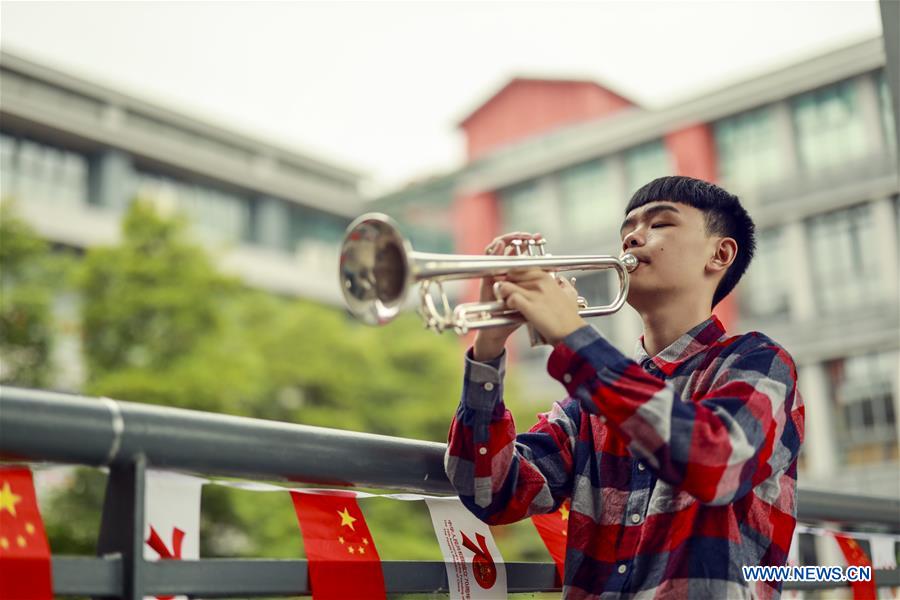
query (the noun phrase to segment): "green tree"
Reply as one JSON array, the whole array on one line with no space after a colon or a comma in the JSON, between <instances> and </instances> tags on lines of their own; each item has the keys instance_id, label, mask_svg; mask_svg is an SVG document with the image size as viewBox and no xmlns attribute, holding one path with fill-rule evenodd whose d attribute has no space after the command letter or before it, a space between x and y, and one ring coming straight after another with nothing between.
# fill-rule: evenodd
<instances>
[{"instance_id":1,"label":"green tree","mask_svg":"<svg viewBox=\"0 0 900 600\"><path fill-rule=\"evenodd\" d=\"M51 356L53 345L53 328L52 299L65 268L64 261L52 256L49 247L26 222L17 215L13 204L8 199L0 204L0 364L0 383L42 388L49 384L52 374Z\"/></svg>"},{"instance_id":2,"label":"green tree","mask_svg":"<svg viewBox=\"0 0 900 600\"><path fill-rule=\"evenodd\" d=\"M77 279L82 301L82 321L88 393L126 400L443 442L458 401L462 371L462 349L455 336L438 337L424 330L416 317L407 314L386 328L371 328L357 323L339 309L250 290L217 273L211 257L191 240L185 220L160 217L149 204L136 202L124 217L121 243L88 251ZM297 557L304 555L299 531L288 494L262 494L210 486L203 490L202 553L207 556ZM101 503L102 475L87 469L75 476L70 489L54 498L46 514L54 552L93 553ZM362 504L385 559L441 559L425 506L418 503L373 500ZM508 558L521 556L520 545L535 547L534 540L514 543ZM67 514L84 518L77 527L66 524Z\"/></svg>"}]
</instances>

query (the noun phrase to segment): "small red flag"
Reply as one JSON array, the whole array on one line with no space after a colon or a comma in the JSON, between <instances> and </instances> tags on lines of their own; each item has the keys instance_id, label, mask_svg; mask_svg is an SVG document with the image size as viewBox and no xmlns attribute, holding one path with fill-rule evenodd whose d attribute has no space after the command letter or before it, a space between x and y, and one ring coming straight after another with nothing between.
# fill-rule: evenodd
<instances>
[{"instance_id":1,"label":"small red flag","mask_svg":"<svg viewBox=\"0 0 900 600\"><path fill-rule=\"evenodd\" d=\"M843 534L833 533L834 536L849 566L867 566L871 568L872 564L860 545L852 538ZM874 572L872 578L868 581L858 581L850 583L854 600L875 600L877 596Z\"/></svg>"},{"instance_id":2,"label":"small red flag","mask_svg":"<svg viewBox=\"0 0 900 600\"><path fill-rule=\"evenodd\" d=\"M381 563L375 544L354 494L347 492L330 492L324 493L291 492L303 538L308 560L311 589L314 600L333 600L386 598L385 587Z\"/></svg>"},{"instance_id":3,"label":"small red flag","mask_svg":"<svg viewBox=\"0 0 900 600\"><path fill-rule=\"evenodd\" d=\"M48 600L52 598L52 584L50 550L42 520L38 509L31 471L26 467L10 467L0 466L0 600Z\"/></svg>"},{"instance_id":4,"label":"small red flag","mask_svg":"<svg viewBox=\"0 0 900 600\"><path fill-rule=\"evenodd\" d=\"M569 518L570 502L567 498L556 513L536 515L531 517L533 523L556 565L560 580L564 582L564 566L566 553L568 520Z\"/></svg>"}]
</instances>

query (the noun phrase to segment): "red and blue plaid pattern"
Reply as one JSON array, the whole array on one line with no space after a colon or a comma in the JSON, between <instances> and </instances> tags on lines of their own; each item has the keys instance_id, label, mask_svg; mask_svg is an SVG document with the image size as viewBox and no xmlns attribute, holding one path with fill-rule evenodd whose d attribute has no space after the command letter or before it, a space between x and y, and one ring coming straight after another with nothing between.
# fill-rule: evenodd
<instances>
[{"instance_id":1,"label":"red and blue plaid pattern","mask_svg":"<svg viewBox=\"0 0 900 600\"><path fill-rule=\"evenodd\" d=\"M462 401L453 420L445 460L446 471L466 507L488 524L508 523L557 510L566 497L571 499L563 592L565 598L779 598L782 583L746 583L741 574L742 565L785 565L796 518L797 459L803 437L804 414L793 359L780 345L758 331L726 338L721 322L713 315L654 357L647 356L640 339L633 361L625 357L591 327L581 328L556 346L548 361L548 372L565 386L569 396L552 406L527 433L516 434L515 424L502 399L504 356L491 363L477 363L468 354Z\"/></svg>"}]
</instances>

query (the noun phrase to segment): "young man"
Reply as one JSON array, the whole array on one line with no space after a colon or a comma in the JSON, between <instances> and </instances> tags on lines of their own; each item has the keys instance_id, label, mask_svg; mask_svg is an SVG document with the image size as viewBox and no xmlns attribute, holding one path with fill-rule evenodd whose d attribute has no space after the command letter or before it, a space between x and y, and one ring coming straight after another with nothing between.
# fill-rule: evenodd
<instances>
[{"instance_id":1,"label":"young man","mask_svg":"<svg viewBox=\"0 0 900 600\"><path fill-rule=\"evenodd\" d=\"M488 300L495 289L510 308L518 310L555 347L548 361L548 371L568 392L529 432L519 434L502 398L506 339L515 328L481 330L467 355L462 400L451 426L445 464L448 476L468 509L488 524L510 523L536 514L556 511L566 498L571 499L563 589L564 598L771 598L780 596L781 583L747 583L742 576L742 565L785 565L796 517L797 458L803 436L803 408L792 358L780 345L760 332L728 337L712 309L734 288L749 265L754 249L754 224L735 196L710 183L685 177L662 177L642 187L629 202L621 229L622 247L641 261L631 276L628 303L640 314L645 328L631 361L579 317L572 286L538 269L511 273L501 281L484 280L481 293ZM529 234L511 234L494 240L487 253L502 253L511 240Z\"/></svg>"}]
</instances>

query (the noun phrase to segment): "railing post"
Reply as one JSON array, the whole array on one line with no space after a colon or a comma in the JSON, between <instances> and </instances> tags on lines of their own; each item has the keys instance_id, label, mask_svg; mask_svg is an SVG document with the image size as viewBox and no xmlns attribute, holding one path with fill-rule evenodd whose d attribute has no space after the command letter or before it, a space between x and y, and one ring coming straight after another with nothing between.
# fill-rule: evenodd
<instances>
[{"instance_id":1,"label":"railing post","mask_svg":"<svg viewBox=\"0 0 900 600\"><path fill-rule=\"evenodd\" d=\"M142 600L144 596L144 572L143 543L146 459L143 454L138 454L133 463L110 466L104 502L97 550L99 556L117 554L122 557L123 581L123 589L120 597L127 600Z\"/></svg>"}]
</instances>

